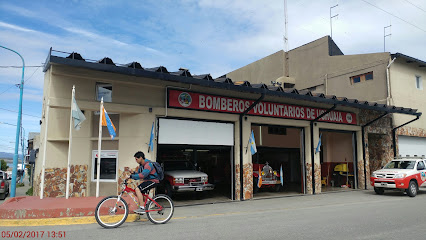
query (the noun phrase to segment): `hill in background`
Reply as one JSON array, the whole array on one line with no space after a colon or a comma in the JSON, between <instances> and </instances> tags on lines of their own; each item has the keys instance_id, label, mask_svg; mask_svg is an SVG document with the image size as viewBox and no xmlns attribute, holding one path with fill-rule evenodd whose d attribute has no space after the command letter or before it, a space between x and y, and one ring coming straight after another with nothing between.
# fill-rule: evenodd
<instances>
[{"instance_id":1,"label":"hill in background","mask_svg":"<svg viewBox=\"0 0 426 240\"><path fill-rule=\"evenodd\" d=\"M0 152L0 159L11 160L13 159L14 154L12 153ZM18 159L21 159L21 153L18 153Z\"/></svg>"}]
</instances>

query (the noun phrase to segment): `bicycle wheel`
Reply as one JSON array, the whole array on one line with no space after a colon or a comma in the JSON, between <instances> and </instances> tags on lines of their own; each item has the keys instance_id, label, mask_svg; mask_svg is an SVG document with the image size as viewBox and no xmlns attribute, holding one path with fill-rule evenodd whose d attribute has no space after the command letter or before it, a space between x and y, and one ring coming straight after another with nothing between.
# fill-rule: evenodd
<instances>
[{"instance_id":1,"label":"bicycle wheel","mask_svg":"<svg viewBox=\"0 0 426 240\"><path fill-rule=\"evenodd\" d=\"M174 206L173 202L170 197L164 194L161 194L154 196L153 201L149 201L146 206L146 210L147 216L150 221L155 224L162 224L166 223L170 220L173 215L174 210Z\"/></svg>"},{"instance_id":2,"label":"bicycle wheel","mask_svg":"<svg viewBox=\"0 0 426 240\"><path fill-rule=\"evenodd\" d=\"M110 196L105 198L99 202L96 208L95 215L96 220L101 227L108 228L115 228L119 226L124 223L128 216L128 206L124 199L120 198L118 201L118 196Z\"/></svg>"}]
</instances>

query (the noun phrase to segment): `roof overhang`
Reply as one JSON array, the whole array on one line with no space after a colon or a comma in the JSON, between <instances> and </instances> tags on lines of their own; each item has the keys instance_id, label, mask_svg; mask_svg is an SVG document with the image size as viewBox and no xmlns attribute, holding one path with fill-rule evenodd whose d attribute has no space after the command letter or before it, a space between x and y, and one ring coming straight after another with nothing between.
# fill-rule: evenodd
<instances>
[{"instance_id":1,"label":"roof overhang","mask_svg":"<svg viewBox=\"0 0 426 240\"><path fill-rule=\"evenodd\" d=\"M426 67L426 62L413 57L408 56L401 53L394 53L396 54L392 54L391 53L392 59L397 58L403 58L405 59L407 63L418 63L419 65L419 67Z\"/></svg>"},{"instance_id":2,"label":"roof overhang","mask_svg":"<svg viewBox=\"0 0 426 240\"><path fill-rule=\"evenodd\" d=\"M389 113L396 113L417 116L423 115L415 109L401 107L391 106L374 102L362 101L329 95L320 94L305 90L301 91L294 89L284 89L280 87L272 86L267 86L263 84L241 84L235 85L231 79L219 78L215 79L195 77L190 74L188 70L183 74L169 73L165 67L152 68L148 69L140 68L135 68L128 65L112 64L103 63L106 61L90 62L81 58L75 58L70 56L76 56L76 52L67 57L52 56L52 52L57 52L51 49L45 63L43 71L47 71L52 64L57 64L93 70L139 77L157 79L170 82L198 85L203 87L221 89L239 92L257 94L265 94L265 96L269 96L287 98L325 104L342 106Z\"/></svg>"}]
</instances>

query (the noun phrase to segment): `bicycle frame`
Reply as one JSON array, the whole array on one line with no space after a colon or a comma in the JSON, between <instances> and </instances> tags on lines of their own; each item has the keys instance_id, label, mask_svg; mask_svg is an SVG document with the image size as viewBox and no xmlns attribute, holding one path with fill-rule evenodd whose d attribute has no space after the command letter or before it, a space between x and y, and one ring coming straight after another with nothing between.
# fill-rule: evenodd
<instances>
[{"instance_id":1,"label":"bicycle frame","mask_svg":"<svg viewBox=\"0 0 426 240\"><path fill-rule=\"evenodd\" d=\"M131 188L127 186L127 178L124 182L125 187L119 195L118 198L115 208L117 207L117 203L119 202L122 197L123 193L127 193L131 198L137 206L139 208L140 206L136 197L135 198L136 193L135 189ZM159 211L163 210L163 207L159 204L147 194L142 193L142 194L145 198L144 206L146 206L146 204L148 201L149 200L153 202L158 208L159 209L151 210L147 210L146 208L145 212Z\"/></svg>"}]
</instances>

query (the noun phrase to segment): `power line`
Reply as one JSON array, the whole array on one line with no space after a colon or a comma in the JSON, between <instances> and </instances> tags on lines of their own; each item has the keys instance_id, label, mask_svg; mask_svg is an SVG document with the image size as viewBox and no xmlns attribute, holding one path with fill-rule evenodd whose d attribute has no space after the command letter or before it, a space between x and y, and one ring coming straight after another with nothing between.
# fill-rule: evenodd
<instances>
[{"instance_id":1,"label":"power line","mask_svg":"<svg viewBox=\"0 0 426 240\"><path fill-rule=\"evenodd\" d=\"M18 111L8 109L2 108L0 108L0 110L8 111L11 112L18 113ZM32 117L39 118L40 120L41 117L40 116L36 116L28 114L21 113L23 114L21 115L24 115Z\"/></svg>"},{"instance_id":2,"label":"power line","mask_svg":"<svg viewBox=\"0 0 426 240\"><path fill-rule=\"evenodd\" d=\"M426 33L426 30L423 29L403 19L383 9L371 3L364 0L361 0L364 2L384 12L396 18L397 18L402 21L422 31Z\"/></svg>"},{"instance_id":3,"label":"power line","mask_svg":"<svg viewBox=\"0 0 426 240\"><path fill-rule=\"evenodd\" d=\"M3 124L13 126L17 126L14 124L12 124L4 122L0 122L0 124Z\"/></svg>"},{"instance_id":4,"label":"power line","mask_svg":"<svg viewBox=\"0 0 426 240\"><path fill-rule=\"evenodd\" d=\"M31 76L24 81L24 84L26 82L33 77L33 76L38 69L39 68L42 66L38 66L37 69L35 69ZM0 93L0 95L4 94L5 93L14 86L15 86L17 85L13 85L11 86L4 91ZM22 66L21 67L22 69Z\"/></svg>"},{"instance_id":5,"label":"power line","mask_svg":"<svg viewBox=\"0 0 426 240\"><path fill-rule=\"evenodd\" d=\"M423 11L424 12L426 12L425 10L414 4L407 0L403 0L409 3L415 7Z\"/></svg>"},{"instance_id":6,"label":"power line","mask_svg":"<svg viewBox=\"0 0 426 240\"><path fill-rule=\"evenodd\" d=\"M24 83L31 79L37 70L41 67L43 66L38 66L34 71L31 76L24 81Z\"/></svg>"}]
</instances>

